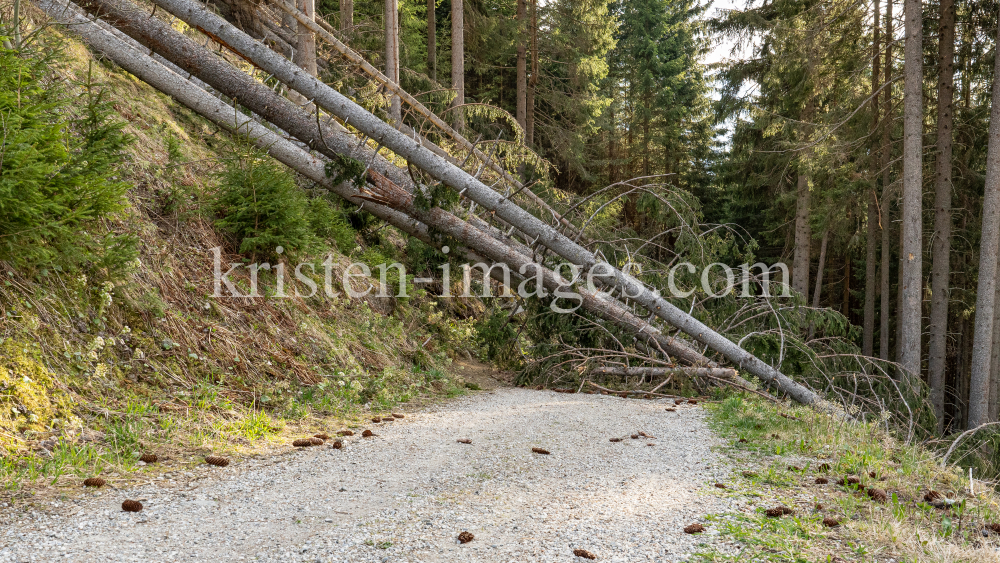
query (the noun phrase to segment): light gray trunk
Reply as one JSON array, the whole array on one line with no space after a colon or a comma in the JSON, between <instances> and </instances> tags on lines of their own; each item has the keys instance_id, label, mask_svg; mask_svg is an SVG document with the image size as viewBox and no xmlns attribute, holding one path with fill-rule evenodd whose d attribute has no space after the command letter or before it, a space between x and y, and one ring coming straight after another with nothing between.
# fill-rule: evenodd
<instances>
[{"instance_id":1,"label":"light gray trunk","mask_svg":"<svg viewBox=\"0 0 1000 563\"><path fill-rule=\"evenodd\" d=\"M820 305L826 256L830 229L828 224L824 229L821 241L819 260L817 266L816 278L812 306L814 309L818 309ZM808 333L808 340L812 339L814 335L815 322L810 322Z\"/></svg>"},{"instance_id":2,"label":"light gray trunk","mask_svg":"<svg viewBox=\"0 0 1000 563\"><path fill-rule=\"evenodd\" d=\"M891 110L892 104L891 85L885 95L882 116L883 129L881 158L882 180L881 208L880 223L882 232L881 241L880 282L880 350L879 357L884 361L890 361L890 309L891 305L890 276L891 205L890 207L891 179L890 167L892 150L891 137L892 119ZM893 27L893 8L894 0L886 0L885 31L886 42L884 64L884 75L886 82L890 81L893 66L892 61L892 54L894 38Z\"/></svg>"},{"instance_id":3,"label":"light gray trunk","mask_svg":"<svg viewBox=\"0 0 1000 563\"><path fill-rule=\"evenodd\" d=\"M905 0L904 9L905 26L904 109L903 181L901 211L902 247L900 283L902 299L898 317L900 325L900 362L910 394L918 393L921 369L922 283L922 138L923 131L922 64L922 0Z\"/></svg>"},{"instance_id":4,"label":"light gray trunk","mask_svg":"<svg viewBox=\"0 0 1000 563\"><path fill-rule=\"evenodd\" d=\"M436 0L427 0L426 4L427 8L427 57L428 75L435 83L437 80L436 33Z\"/></svg>"},{"instance_id":5,"label":"light gray trunk","mask_svg":"<svg viewBox=\"0 0 1000 563\"><path fill-rule=\"evenodd\" d=\"M317 76L316 45L315 36L305 25L298 25L296 53L294 59L295 64L308 72L311 76ZM311 20L315 20L315 4L314 0L297 0L298 8Z\"/></svg>"},{"instance_id":6,"label":"light gray trunk","mask_svg":"<svg viewBox=\"0 0 1000 563\"><path fill-rule=\"evenodd\" d=\"M794 238L794 248L792 274L792 285L794 290L808 299L810 254L811 240L811 230L809 222L810 202L809 177L801 170L797 176L796 199L796 208Z\"/></svg>"},{"instance_id":7,"label":"light gray trunk","mask_svg":"<svg viewBox=\"0 0 1000 563\"><path fill-rule=\"evenodd\" d=\"M878 183L873 173L872 180L873 186L868 195L867 212L866 247L865 291L863 318L863 338L862 353L866 356L872 356L874 351L875 301L877 290L876 284L878 235L880 230L877 196L874 186ZM872 62L872 98L871 107L872 121L876 129L879 122L879 103L881 39L880 28L881 13L879 0L875 0L873 6L873 25L874 29ZM875 151L872 151L871 166L873 170L879 169Z\"/></svg>"},{"instance_id":8,"label":"light gray trunk","mask_svg":"<svg viewBox=\"0 0 1000 563\"><path fill-rule=\"evenodd\" d=\"M990 367L993 343L992 339L995 314L996 280L1000 242L1000 56L996 56L995 63L986 169L979 274L977 293L975 324L969 395L969 408L968 427L973 428L989 421L988 403L990 392ZM1000 45L1000 29L998 29L998 45Z\"/></svg>"},{"instance_id":9,"label":"light gray trunk","mask_svg":"<svg viewBox=\"0 0 1000 563\"><path fill-rule=\"evenodd\" d=\"M669 375L677 373L689 376L710 376L725 379L729 379L736 376L736 371L729 368L680 368L658 367L617 367L606 366L596 368L590 373L604 375L612 375L628 377L660 376Z\"/></svg>"},{"instance_id":10,"label":"light gray trunk","mask_svg":"<svg viewBox=\"0 0 1000 563\"><path fill-rule=\"evenodd\" d=\"M335 115L350 122L352 126L388 148L431 176L454 189L506 222L517 227L539 244L580 267L583 275L592 274L595 281L626 294L636 303L725 357L738 366L797 401L830 411L836 411L812 391L797 383L662 298L631 276L615 268L479 181L404 134L372 115L338 92L312 77L304 74L268 48L190 0L156 0L158 4L188 23L215 35L259 66Z\"/></svg>"},{"instance_id":11,"label":"light gray trunk","mask_svg":"<svg viewBox=\"0 0 1000 563\"><path fill-rule=\"evenodd\" d=\"M994 319L991 358L989 403L988 407L989 417L989 421L996 421L1000 412L1000 307L996 307L996 303L1000 302L1000 284L996 284L994 314Z\"/></svg>"},{"instance_id":12,"label":"light gray trunk","mask_svg":"<svg viewBox=\"0 0 1000 563\"><path fill-rule=\"evenodd\" d=\"M931 286L932 298L929 325L929 355L928 370L931 400L937 420L937 431L940 435L943 431L948 315L950 292L950 253L952 180L953 106L954 89L955 11L954 0L941 0L940 11L938 71L937 152L935 167L935 200L934 237L932 245L932 261Z\"/></svg>"},{"instance_id":13,"label":"light gray trunk","mask_svg":"<svg viewBox=\"0 0 1000 563\"><path fill-rule=\"evenodd\" d=\"M464 68L464 0L451 0L451 14L452 18L451 27L452 36L451 55L451 86L455 94L455 98L452 105L453 118L453 127L461 133L464 129L464 110L461 106L465 103Z\"/></svg>"},{"instance_id":14,"label":"light gray trunk","mask_svg":"<svg viewBox=\"0 0 1000 563\"><path fill-rule=\"evenodd\" d=\"M386 76L393 84L399 84L399 43L398 0L385 0L385 54ZM392 94L390 100L389 116L393 124L398 126L401 122L401 102L398 95Z\"/></svg>"},{"instance_id":15,"label":"light gray trunk","mask_svg":"<svg viewBox=\"0 0 1000 563\"><path fill-rule=\"evenodd\" d=\"M351 41L354 29L354 7L353 0L340 0L340 30L346 41Z\"/></svg>"},{"instance_id":16,"label":"light gray trunk","mask_svg":"<svg viewBox=\"0 0 1000 563\"><path fill-rule=\"evenodd\" d=\"M526 0L516 0L516 15L518 27L517 34L516 75L516 120L522 130L526 130L527 110L527 53L526 34L527 28L526 23Z\"/></svg>"}]
</instances>

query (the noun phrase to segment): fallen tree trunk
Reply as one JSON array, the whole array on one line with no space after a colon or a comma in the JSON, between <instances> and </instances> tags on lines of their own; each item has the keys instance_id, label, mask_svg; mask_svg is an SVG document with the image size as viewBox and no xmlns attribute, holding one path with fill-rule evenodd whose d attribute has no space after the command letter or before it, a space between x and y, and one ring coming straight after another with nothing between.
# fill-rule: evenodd
<instances>
[{"instance_id":1,"label":"fallen tree trunk","mask_svg":"<svg viewBox=\"0 0 1000 563\"><path fill-rule=\"evenodd\" d=\"M729 368L674 367L620 367L604 366L593 369L592 373L602 375L629 376L664 376L674 374L681 374L689 376L709 376L721 378L734 378L737 374L736 370Z\"/></svg>"},{"instance_id":2,"label":"fallen tree trunk","mask_svg":"<svg viewBox=\"0 0 1000 563\"><path fill-rule=\"evenodd\" d=\"M725 357L730 361L800 403L815 405L825 410L837 410L820 398L815 392L796 382L661 297L638 280L607 263L554 228L529 213L478 180L362 108L352 101L287 61L270 49L190 0L154 0L157 4L189 24L215 37L297 91L429 174L534 239L532 244L541 244L609 286L616 288L649 311Z\"/></svg>"},{"instance_id":3,"label":"fallen tree trunk","mask_svg":"<svg viewBox=\"0 0 1000 563\"><path fill-rule=\"evenodd\" d=\"M346 181L335 185L326 172L326 163L216 98L88 20L69 6L50 0L42 0L38 3L48 14L63 23L68 24L90 44L104 53L126 70L227 130L247 136L258 146L267 150L276 159L355 204L363 205L377 217L430 244L438 244L430 234L426 221L420 221L418 215L432 222L439 229L470 247L490 261L515 266L515 273L521 268L538 267L543 276L544 286L551 291L568 288L569 284L552 271L537 264L500 241L439 208L419 210L413 201L413 195L374 172L377 191L364 192ZM648 342L666 355L670 354L693 364L710 365L715 364L680 340L669 337L623 308L619 303L601 298L599 294L587 292L581 294L584 309L615 323ZM407 214L401 213L395 208L375 202L377 198L405 210ZM501 271L492 268L490 274L503 282ZM476 260L484 259L473 252L467 252Z\"/></svg>"}]
</instances>

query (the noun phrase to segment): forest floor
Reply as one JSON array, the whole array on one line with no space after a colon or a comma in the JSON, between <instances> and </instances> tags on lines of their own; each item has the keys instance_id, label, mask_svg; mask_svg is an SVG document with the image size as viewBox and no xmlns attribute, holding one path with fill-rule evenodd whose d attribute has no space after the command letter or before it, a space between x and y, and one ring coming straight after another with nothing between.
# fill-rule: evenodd
<instances>
[{"instance_id":1,"label":"forest floor","mask_svg":"<svg viewBox=\"0 0 1000 563\"><path fill-rule=\"evenodd\" d=\"M711 485L733 472L725 458L712 450L721 443L710 432L702 405L673 406L672 402L499 387L456 399L423 406L392 422L366 425L377 435L364 439L358 427L339 450L328 444L235 462L223 469L202 465L167 471L121 489L84 490L21 513L0 527L0 561L492 561L579 561L573 550L585 550L605 561L678 561L709 547L718 554L737 552L735 541L723 541L705 517L734 511L745 500L724 495ZM463 377L489 387L491 377L469 364ZM120 511L124 499L140 500L145 508L136 514ZM701 522L708 528L704 534L684 534L685 526ZM467 531L475 538L460 545L458 535ZM544 448L550 454L534 453L531 448Z\"/></svg>"}]
</instances>

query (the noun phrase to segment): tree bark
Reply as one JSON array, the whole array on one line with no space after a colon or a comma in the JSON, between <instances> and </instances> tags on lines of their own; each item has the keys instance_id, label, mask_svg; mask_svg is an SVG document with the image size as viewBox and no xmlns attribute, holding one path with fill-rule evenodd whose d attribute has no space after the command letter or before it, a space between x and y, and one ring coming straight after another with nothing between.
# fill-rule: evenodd
<instances>
[{"instance_id":1,"label":"tree bark","mask_svg":"<svg viewBox=\"0 0 1000 563\"><path fill-rule=\"evenodd\" d=\"M353 19L354 13L354 7L353 0L340 0L340 30L345 40L350 41L353 39L354 23Z\"/></svg>"},{"instance_id":2,"label":"tree bark","mask_svg":"<svg viewBox=\"0 0 1000 563\"><path fill-rule=\"evenodd\" d=\"M990 392L990 369L996 293L996 279L1000 246L1000 56L996 56L995 65L987 156L983 210L982 236L977 294L973 351L969 397L969 411L968 424L970 428L983 424L989 420L988 403ZM1000 29L998 29L998 44L1000 44Z\"/></svg>"},{"instance_id":3,"label":"tree bark","mask_svg":"<svg viewBox=\"0 0 1000 563\"><path fill-rule=\"evenodd\" d=\"M821 241L819 260L817 265L816 282L814 291L812 307L817 310L820 305L822 286L829 235L830 228L828 224L824 229ZM812 340L814 333L814 322L810 322L808 333L808 340Z\"/></svg>"},{"instance_id":4,"label":"tree bark","mask_svg":"<svg viewBox=\"0 0 1000 563\"><path fill-rule=\"evenodd\" d=\"M455 94L455 98L452 104L452 119L453 127L461 133L464 129L465 119L463 106L465 102L464 67L464 0L451 0L451 30L452 34L451 57L452 66L451 71L451 87Z\"/></svg>"},{"instance_id":5,"label":"tree bark","mask_svg":"<svg viewBox=\"0 0 1000 563\"><path fill-rule=\"evenodd\" d=\"M316 45L314 34L305 26L301 24L297 26L297 47L294 60L295 64L308 72L311 76L317 76ZM315 4L314 0L297 0L299 9L310 19L315 19Z\"/></svg>"},{"instance_id":6,"label":"tree bark","mask_svg":"<svg viewBox=\"0 0 1000 563\"><path fill-rule=\"evenodd\" d=\"M522 130L526 130L527 110L527 50L526 33L527 29L526 0L516 0L517 40L516 65L516 120Z\"/></svg>"},{"instance_id":7,"label":"tree bark","mask_svg":"<svg viewBox=\"0 0 1000 563\"><path fill-rule=\"evenodd\" d=\"M530 46L531 66L530 77L528 81L526 96L526 112L525 135L525 143L529 146L533 146L534 142L535 116L535 112L534 103L539 71L538 66L539 55L538 50L538 40L537 0L530 0Z\"/></svg>"},{"instance_id":8,"label":"tree bark","mask_svg":"<svg viewBox=\"0 0 1000 563\"><path fill-rule=\"evenodd\" d=\"M437 80L436 34L436 0L427 0L426 4L427 6L427 57L428 75L435 83Z\"/></svg>"},{"instance_id":9,"label":"tree bark","mask_svg":"<svg viewBox=\"0 0 1000 563\"><path fill-rule=\"evenodd\" d=\"M810 201L809 178L803 171L799 171L797 179L796 213L795 219L793 265L792 272L792 286L795 291L808 298L811 237L811 230L809 222Z\"/></svg>"},{"instance_id":10,"label":"tree bark","mask_svg":"<svg viewBox=\"0 0 1000 563\"><path fill-rule=\"evenodd\" d=\"M922 0L905 0L904 9L905 28L904 65L904 124L903 179L901 215L902 238L900 279L902 302L898 316L901 327L900 336L900 365L904 372L910 392L914 394L918 391L921 370L922 282L922 136L923 132L922 73Z\"/></svg>"},{"instance_id":11,"label":"tree bark","mask_svg":"<svg viewBox=\"0 0 1000 563\"><path fill-rule=\"evenodd\" d=\"M260 67L341 119L349 120L351 125L444 184L459 192L502 220L517 227L537 243L580 267L581 274L608 288L613 288L647 310L719 353L738 366L801 403L813 405L822 410L842 414L811 390L794 381L664 299L636 279L602 260L549 225L529 213L456 166L371 114L335 90L312 77L304 75L271 50L190 0L156 0L157 5L163 7L189 24L215 35ZM108 4L123 0L89 0L91 4Z\"/></svg>"},{"instance_id":12,"label":"tree bark","mask_svg":"<svg viewBox=\"0 0 1000 563\"><path fill-rule=\"evenodd\" d=\"M952 179L953 111L954 85L955 17L954 0L940 0L939 52L938 63L937 156L935 164L935 209L931 285L932 299L929 323L929 361L928 368L931 400L937 419L937 434L943 433L945 368L946 364L950 269L950 255Z\"/></svg>"},{"instance_id":13,"label":"tree bark","mask_svg":"<svg viewBox=\"0 0 1000 563\"><path fill-rule=\"evenodd\" d=\"M994 421L998 420L998 414L1000 414L1000 344L1000 307L995 306L1000 302L1000 284L996 284L995 299L995 304L991 357L989 402L988 406L989 420ZM998 265L998 271L1000 271L1000 265Z\"/></svg>"},{"instance_id":14,"label":"tree bark","mask_svg":"<svg viewBox=\"0 0 1000 563\"><path fill-rule=\"evenodd\" d=\"M863 331L862 354L871 357L874 351L875 303L876 294L877 254L878 238L880 227L877 196L875 190L878 183L877 178L878 161L873 150L871 162L873 171L872 180L873 188L868 192L867 215L866 245L865 296L863 316ZM871 109L873 128L877 130L879 122L879 97L881 62L880 63L881 48L880 44L881 34L880 20L882 15L879 0L874 0L873 11L873 22L872 83L871 87L872 95Z\"/></svg>"},{"instance_id":15,"label":"tree bark","mask_svg":"<svg viewBox=\"0 0 1000 563\"><path fill-rule=\"evenodd\" d=\"M880 346L879 357L884 361L890 361L890 309L891 305L890 276L891 205L890 207L891 177L890 169L892 148L891 127L893 119L891 114L892 98L891 89L885 92L882 116L882 145L881 158L882 184L880 223L881 229L880 292ZM887 0L885 20L885 42L884 75L886 83L890 81L893 67L892 60L892 53L894 37L893 28L893 8L894 0Z\"/></svg>"},{"instance_id":16,"label":"tree bark","mask_svg":"<svg viewBox=\"0 0 1000 563\"><path fill-rule=\"evenodd\" d=\"M395 84L399 84L399 39L398 0L385 0L385 55L386 75L389 80ZM390 100L389 115L393 124L397 126L401 124L401 101L399 96L393 93Z\"/></svg>"}]
</instances>

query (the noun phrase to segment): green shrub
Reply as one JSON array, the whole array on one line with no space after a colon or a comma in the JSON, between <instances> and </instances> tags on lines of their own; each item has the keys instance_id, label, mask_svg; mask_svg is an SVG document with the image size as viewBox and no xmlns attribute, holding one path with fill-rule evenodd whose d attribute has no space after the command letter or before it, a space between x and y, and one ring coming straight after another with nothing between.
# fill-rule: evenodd
<instances>
[{"instance_id":1,"label":"green shrub","mask_svg":"<svg viewBox=\"0 0 1000 563\"><path fill-rule=\"evenodd\" d=\"M13 50L0 47L0 114L3 130L3 142L0 151L0 259L27 269L46 267L68 270L83 266L100 269L109 275L136 257L134 236L110 234L100 221L124 207L127 184L119 180L118 165L130 140L122 131L123 123L111 117L113 109L104 91L96 87L89 78L81 86L77 97L52 76L59 63L59 45L37 45L32 49Z\"/></svg>"}]
</instances>

